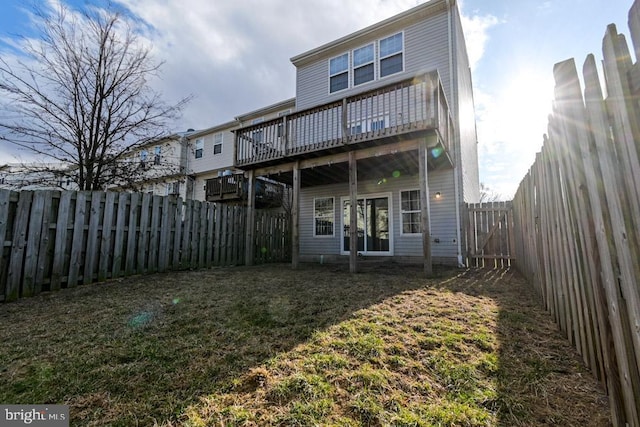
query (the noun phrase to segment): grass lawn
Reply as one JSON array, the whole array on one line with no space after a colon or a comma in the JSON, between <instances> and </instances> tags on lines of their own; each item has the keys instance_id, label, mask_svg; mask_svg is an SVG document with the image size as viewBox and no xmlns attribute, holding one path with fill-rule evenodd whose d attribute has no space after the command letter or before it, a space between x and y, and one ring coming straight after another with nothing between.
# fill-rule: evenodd
<instances>
[{"instance_id":1,"label":"grass lawn","mask_svg":"<svg viewBox=\"0 0 640 427\"><path fill-rule=\"evenodd\" d=\"M609 426L608 401L592 376L583 368L579 357L559 333L524 281L514 272L478 270L436 270L435 278L425 279L417 267L388 264L364 265L363 272L352 276L345 265L305 265L295 272L287 265L228 268L137 277L60 291L0 306L0 403L58 403L71 405L72 425L301 426L325 425L346 426Z\"/></svg>"}]
</instances>

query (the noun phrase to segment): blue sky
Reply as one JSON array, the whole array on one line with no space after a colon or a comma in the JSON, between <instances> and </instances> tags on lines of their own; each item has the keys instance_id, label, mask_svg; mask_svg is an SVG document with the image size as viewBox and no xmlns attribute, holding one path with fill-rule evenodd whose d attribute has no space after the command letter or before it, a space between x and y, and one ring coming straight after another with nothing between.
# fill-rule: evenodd
<instances>
[{"instance_id":1,"label":"blue sky","mask_svg":"<svg viewBox=\"0 0 640 427\"><path fill-rule=\"evenodd\" d=\"M143 22L149 24L142 30L153 46L155 58L164 61L161 78L153 83L171 102L193 93L196 97L185 110L182 120L176 124L176 131L192 128L204 128L225 122L240 114L295 96L295 74L289 58L386 18L423 2L414 0L362 0L346 2L337 0L112 0L125 6ZM615 23L628 40L627 14L633 0L458 0L462 13L468 48L472 62L479 144L480 180L505 198L511 197L540 149L551 109L553 87L552 70L555 63L574 57L580 69L587 54L594 53L600 60L602 39L608 24ZM1 0L0 5L0 56L8 56L7 46L15 34L30 34L29 16L25 11L33 0ZM0 164L17 161L14 149L0 145ZM105 0L72 0L72 5L105 4Z\"/></svg>"}]
</instances>

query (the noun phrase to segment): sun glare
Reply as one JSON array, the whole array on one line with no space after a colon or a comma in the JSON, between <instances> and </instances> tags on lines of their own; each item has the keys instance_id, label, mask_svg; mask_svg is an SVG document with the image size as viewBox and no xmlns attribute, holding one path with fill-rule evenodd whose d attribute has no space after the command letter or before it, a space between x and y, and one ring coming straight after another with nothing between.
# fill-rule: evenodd
<instances>
[{"instance_id":1,"label":"sun glare","mask_svg":"<svg viewBox=\"0 0 640 427\"><path fill-rule=\"evenodd\" d=\"M546 75L538 74L532 71L525 71L514 76L512 80L506 84L505 89L502 95L505 115L504 129L507 134L509 140L525 138L538 145L542 145L542 134L546 132L547 118L552 109L553 89L553 80L550 72Z\"/></svg>"}]
</instances>

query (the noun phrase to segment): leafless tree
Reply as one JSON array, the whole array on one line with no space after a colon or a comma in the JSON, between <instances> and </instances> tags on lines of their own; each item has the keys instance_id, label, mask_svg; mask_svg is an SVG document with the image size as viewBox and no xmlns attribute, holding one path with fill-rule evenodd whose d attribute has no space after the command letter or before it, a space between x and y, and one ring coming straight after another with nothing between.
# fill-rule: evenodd
<instances>
[{"instance_id":1,"label":"leafless tree","mask_svg":"<svg viewBox=\"0 0 640 427\"><path fill-rule=\"evenodd\" d=\"M498 193L483 183L480 183L480 203L494 202L502 200L502 194Z\"/></svg>"},{"instance_id":2,"label":"leafless tree","mask_svg":"<svg viewBox=\"0 0 640 427\"><path fill-rule=\"evenodd\" d=\"M185 98L173 105L168 105L150 85L148 80L157 75L161 64L152 59L149 47L143 44L126 15L112 8L108 10L87 8L79 13L60 5L53 9L35 9L39 33L36 38L22 38L19 44L21 51L18 60L0 59L0 138L28 150L42 162L37 167L41 173L44 164L58 162L54 175L58 179L75 181L79 189L88 190L104 189L108 184L119 184L131 182L140 175L140 163L137 152L154 141L159 141L169 134L168 127L189 99ZM69 165L61 169L59 163Z\"/></svg>"}]
</instances>

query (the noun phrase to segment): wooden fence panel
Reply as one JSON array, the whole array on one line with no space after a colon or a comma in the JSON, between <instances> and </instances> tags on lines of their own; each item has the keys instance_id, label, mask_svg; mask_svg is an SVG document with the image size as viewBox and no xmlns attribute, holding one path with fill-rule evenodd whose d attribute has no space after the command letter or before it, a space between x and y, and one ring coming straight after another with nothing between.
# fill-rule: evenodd
<instances>
[{"instance_id":1,"label":"wooden fence panel","mask_svg":"<svg viewBox=\"0 0 640 427\"><path fill-rule=\"evenodd\" d=\"M162 197L136 193L33 191L14 192L0 189L0 301L9 301L39 293L129 275L190 268L207 268L220 265L238 265L244 263L246 223L246 208L242 206L222 205L190 200L185 202L174 196ZM257 228L262 233L255 238L255 248L260 255L259 262L282 262L290 259L289 218L283 214L259 212Z\"/></svg>"},{"instance_id":2,"label":"wooden fence panel","mask_svg":"<svg viewBox=\"0 0 640 427\"><path fill-rule=\"evenodd\" d=\"M8 190L0 190L0 301L4 301L6 291L8 268L9 262L10 248L7 247L7 242L11 243L8 233L10 233L9 221L13 217L10 213L11 200L12 192Z\"/></svg>"},{"instance_id":3,"label":"wooden fence panel","mask_svg":"<svg viewBox=\"0 0 640 427\"><path fill-rule=\"evenodd\" d=\"M466 236L467 246L468 265L479 267L491 266L496 267L505 267L509 266L513 257L513 237L512 233L513 221L511 202L490 202L478 204L467 204L468 219Z\"/></svg>"},{"instance_id":4,"label":"wooden fence panel","mask_svg":"<svg viewBox=\"0 0 640 427\"><path fill-rule=\"evenodd\" d=\"M573 59L555 65L556 99L542 150L514 196L516 266L535 287L560 328L582 356L585 363L607 388L614 425L640 426L640 267L640 99L640 63L633 64L625 39L613 24L608 26L603 41L604 69L607 98L604 98L594 56L589 54L583 66L584 93ZM640 0L636 0L630 12L629 19L636 52L640 52Z\"/></svg>"}]
</instances>

